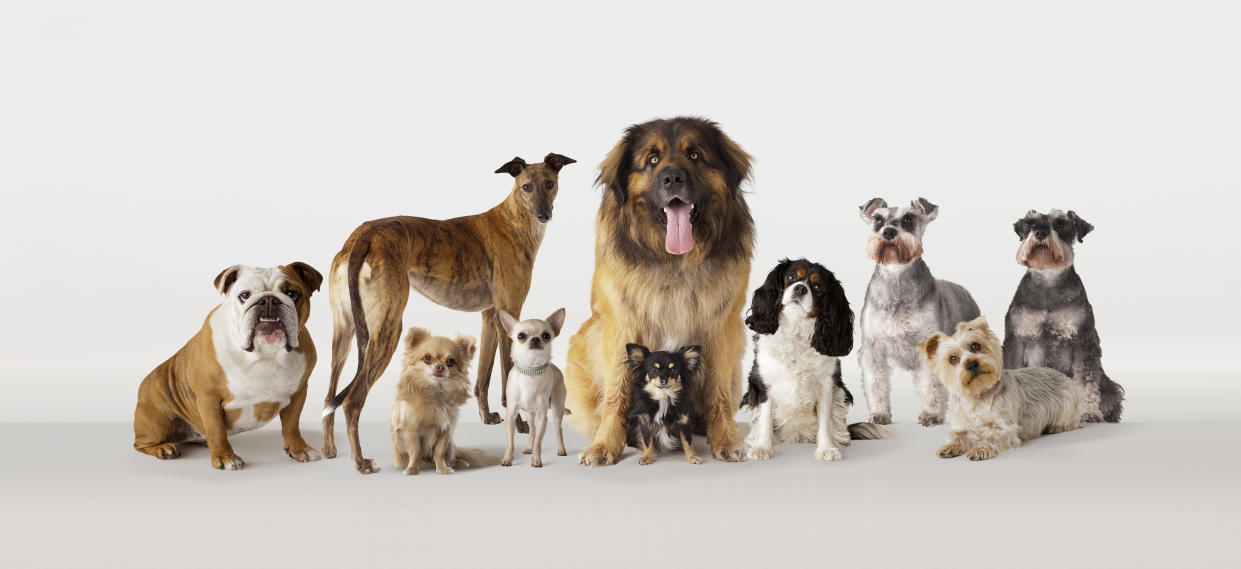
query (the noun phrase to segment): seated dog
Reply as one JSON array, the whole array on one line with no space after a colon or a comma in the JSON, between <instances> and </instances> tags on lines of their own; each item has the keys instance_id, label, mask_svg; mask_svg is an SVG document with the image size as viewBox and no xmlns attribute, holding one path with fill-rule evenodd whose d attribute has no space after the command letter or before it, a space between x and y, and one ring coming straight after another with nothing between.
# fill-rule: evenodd
<instances>
[{"instance_id":1,"label":"seated dog","mask_svg":"<svg viewBox=\"0 0 1241 569\"><path fill-rule=\"evenodd\" d=\"M683 347L674 352L660 351L653 352L640 344L628 344L626 361L632 378L631 394L632 398L627 415L628 445L641 450L643 454L638 463L645 466L653 463L656 452L681 448L690 464L701 464L702 460L695 452L692 445L692 435L696 420L690 385L700 370L702 350L699 345Z\"/></svg>"}]
</instances>

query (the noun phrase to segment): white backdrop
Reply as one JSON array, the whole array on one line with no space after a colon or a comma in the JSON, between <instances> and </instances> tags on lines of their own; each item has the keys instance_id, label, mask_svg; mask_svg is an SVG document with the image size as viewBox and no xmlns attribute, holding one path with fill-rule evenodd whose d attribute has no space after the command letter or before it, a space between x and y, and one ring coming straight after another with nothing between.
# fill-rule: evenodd
<instances>
[{"instance_id":1,"label":"white backdrop","mask_svg":"<svg viewBox=\"0 0 1241 569\"><path fill-rule=\"evenodd\" d=\"M1108 370L1135 397L1204 376L1217 383L1239 379L1236 286L1239 270L1230 253L1241 199L1241 76L1238 10L1224 3L1045 2L1014 6L992 2L922 3L663 3L177 3L155 2L6 2L0 10L0 265L4 270L0 293L0 421L129 421L138 381L191 337L217 299L210 280L227 265L306 261L325 272L347 234L363 220L397 214L448 217L479 212L504 199L512 178L491 172L515 154L534 162L551 150L579 160L562 172L560 197L536 267L527 316L566 306L570 333L587 317L597 190L594 168L628 123L690 113L715 119L757 159L750 200L759 232L751 286L782 256L808 256L836 270L858 311L872 267L862 252L867 230L856 207L875 195L899 204L921 195L942 206L928 233L926 258L936 275L966 285L998 325L1019 278L1011 223L1029 209L1072 208L1097 228L1078 249L1079 268L1095 305ZM440 333L478 333L479 315L453 312L416 297L404 320ZM311 329L321 351L305 418L313 421L326 388L330 311L322 292L314 297ZM385 421L394 385L395 365L376 388L364 419ZM849 358L845 380L859 392L856 362ZM562 362L567 340L555 345Z\"/></svg>"}]
</instances>

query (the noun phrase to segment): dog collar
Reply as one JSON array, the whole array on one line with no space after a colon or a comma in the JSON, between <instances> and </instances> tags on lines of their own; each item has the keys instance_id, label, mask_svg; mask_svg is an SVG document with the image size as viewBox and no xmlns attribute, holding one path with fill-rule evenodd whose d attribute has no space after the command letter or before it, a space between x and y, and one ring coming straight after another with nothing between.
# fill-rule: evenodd
<instances>
[{"instance_id":1,"label":"dog collar","mask_svg":"<svg viewBox=\"0 0 1241 569\"><path fill-rule=\"evenodd\" d=\"M544 374L549 364L546 363L540 366L532 368L526 367L523 366L514 362L514 366L516 369L524 374L531 376L539 376Z\"/></svg>"}]
</instances>

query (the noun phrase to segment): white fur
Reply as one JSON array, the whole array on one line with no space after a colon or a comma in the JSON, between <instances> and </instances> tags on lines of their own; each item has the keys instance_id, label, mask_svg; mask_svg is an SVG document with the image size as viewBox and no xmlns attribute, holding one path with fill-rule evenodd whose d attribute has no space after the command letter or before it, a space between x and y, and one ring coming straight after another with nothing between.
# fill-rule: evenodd
<instances>
[{"instance_id":1,"label":"white fur","mask_svg":"<svg viewBox=\"0 0 1241 569\"><path fill-rule=\"evenodd\" d=\"M531 349L527 343L518 340L518 335L539 336L545 332L550 333L553 340L559 331L544 321L532 319L505 325L513 342L511 356L515 364L510 372L506 392L507 406L505 419L508 442L501 465L511 466L514 453L515 426L519 413L525 413L530 423L530 441L527 451L532 454L531 466L542 467L541 445L546 429L549 412L556 431L558 447L557 455L566 456L563 440L563 417L565 408L566 390L562 372L556 365L551 363L552 351L551 341L545 342L540 349ZM545 365L545 369L539 374L526 373L522 368L538 368Z\"/></svg>"}]
</instances>

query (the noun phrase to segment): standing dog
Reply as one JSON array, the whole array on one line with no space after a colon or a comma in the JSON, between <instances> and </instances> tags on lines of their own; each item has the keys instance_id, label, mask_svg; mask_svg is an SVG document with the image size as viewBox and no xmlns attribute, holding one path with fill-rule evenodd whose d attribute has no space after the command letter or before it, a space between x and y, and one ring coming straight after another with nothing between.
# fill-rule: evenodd
<instances>
[{"instance_id":1,"label":"standing dog","mask_svg":"<svg viewBox=\"0 0 1241 569\"><path fill-rule=\"evenodd\" d=\"M643 454L639 461L640 466L654 463L656 452L681 448L690 464L701 464L702 460L694 451L692 443L696 416L689 387L700 368L702 349L698 346L687 346L674 351L651 351L640 344L627 344L627 361L632 377L632 400L627 416L629 446L642 450Z\"/></svg>"},{"instance_id":2,"label":"standing dog","mask_svg":"<svg viewBox=\"0 0 1241 569\"><path fill-rule=\"evenodd\" d=\"M475 339L468 336L458 336L452 339L431 336L426 329L412 327L406 335L406 349L400 383L390 419L390 428L395 466L407 475L418 475L422 462L432 462L438 474L453 474L455 466L480 466L497 458L475 449L458 447L453 443L453 436L459 417L459 409L470 397L469 365L476 351Z\"/></svg>"},{"instance_id":3,"label":"standing dog","mask_svg":"<svg viewBox=\"0 0 1241 569\"><path fill-rule=\"evenodd\" d=\"M614 464L624 448L627 436L626 415L630 401L631 377L624 362L627 343L635 342L657 349L672 349L689 344L703 346L703 380L693 383L691 396L701 414L695 432L706 432L715 458L730 461L743 459L742 439L734 418L741 393L741 362L746 344L742 320L753 240L753 223L740 186L750 175L750 157L713 122L695 118L673 118L631 126L601 164L598 181L605 189L596 222L595 270L591 290L592 314L570 342L566 377L572 424L594 440L580 455L581 465L594 466Z\"/></svg>"},{"instance_id":4,"label":"standing dog","mask_svg":"<svg viewBox=\"0 0 1241 569\"><path fill-rule=\"evenodd\" d=\"M1006 369L999 340L991 331L984 318L980 317L967 323L961 323L952 337L936 332L919 346L929 366L952 394L948 440L938 453L941 458L952 458L965 453L970 460L986 460L1020 446L1023 441L1034 439L1045 433L1058 433L1079 428L1079 420L1083 406L1083 394L1080 386L1064 374L1049 368Z\"/></svg>"},{"instance_id":5,"label":"standing dog","mask_svg":"<svg viewBox=\"0 0 1241 569\"><path fill-rule=\"evenodd\" d=\"M867 292L861 318L862 344L859 356L863 382L870 410L870 421L877 424L891 423L890 380L893 366L910 371L922 405L917 421L924 426L940 425L945 418L947 393L918 352L918 344L932 332L951 330L958 324L977 317L981 312L969 292L958 284L934 278L923 258L922 239L927 225L937 217L939 207L922 198L912 201L910 207L889 207L883 199L875 198L860 207L861 218L873 228L866 247L867 254L876 264Z\"/></svg>"},{"instance_id":6,"label":"standing dog","mask_svg":"<svg viewBox=\"0 0 1241 569\"><path fill-rule=\"evenodd\" d=\"M853 345L853 315L842 286L833 273L823 266L803 259L795 261L784 259L770 272L763 285L755 290L746 324L756 333L754 361L749 377L749 388L743 399L751 414L751 429L747 437L747 452L750 459L765 460L774 456L774 443L816 443L815 458L832 462L842 457L840 447L848 446L853 438L893 438L893 434L877 426L864 423L847 426L847 412L854 399L843 383L839 358L849 354Z\"/></svg>"},{"instance_id":7,"label":"standing dog","mask_svg":"<svg viewBox=\"0 0 1241 569\"><path fill-rule=\"evenodd\" d=\"M532 425L529 444L523 453L532 454L531 467L542 467L541 446L547 425L547 416L549 411L556 429L558 456L567 455L563 440L562 420L565 413L566 391L562 372L551 360L551 341L560 334L564 321L566 311L561 307L545 320L530 319L519 322L505 310L499 310L499 318L510 340L514 342L513 355L513 369L510 373L511 380L506 387L507 401L506 417L507 445L501 464L510 467L513 459L517 418L520 412L526 413Z\"/></svg>"},{"instance_id":8,"label":"standing dog","mask_svg":"<svg viewBox=\"0 0 1241 569\"><path fill-rule=\"evenodd\" d=\"M1089 422L1119 422L1123 409L1124 389L1106 375L1101 364L1102 351L1092 308L1082 282L1075 269L1074 241L1081 242L1093 227L1074 212L1057 210L1044 214L1032 210L1014 223L1014 229L1021 240L1016 261L1028 269L1020 282L1005 318L1004 362L1009 367L1051 367L1072 377L1085 389L1086 397L1083 420Z\"/></svg>"},{"instance_id":9,"label":"standing dog","mask_svg":"<svg viewBox=\"0 0 1241 569\"><path fill-rule=\"evenodd\" d=\"M385 218L364 223L353 232L334 259L330 271L330 297L333 314L332 367L323 420L325 457L335 458L334 411L343 403L351 452L358 471L366 475L380 469L362 455L358 434L358 420L369 390L386 369L399 343L402 316L411 288L444 307L465 311L483 311L482 347L475 393L483 423L494 424L501 419L488 409L488 387L498 341L500 350L502 384L507 382L510 342L502 340L496 315L497 308L519 313L529 289L533 266L558 190L558 171L575 160L554 153L547 155L542 163L528 164L516 157L496 171L512 175L515 181L508 198L485 213L441 221L407 216ZM337 385L355 334L358 346L358 368L352 381L337 395Z\"/></svg>"},{"instance_id":10,"label":"standing dog","mask_svg":"<svg viewBox=\"0 0 1241 569\"><path fill-rule=\"evenodd\" d=\"M307 382L316 362L316 350L305 325L310 313L310 296L321 287L322 275L305 263L297 262L273 268L260 268L236 265L221 272L213 281L225 301L210 312L199 332L169 359L152 371L140 384L134 418L134 449L162 460L179 457L181 442L207 442L213 468L235 470L244 467L244 461L233 452L228 436L260 427L280 414L285 452L298 463L318 460L321 456L303 440L298 423L306 395Z\"/></svg>"}]
</instances>

